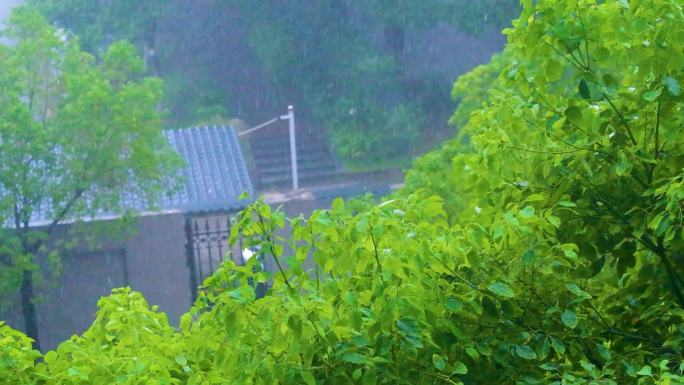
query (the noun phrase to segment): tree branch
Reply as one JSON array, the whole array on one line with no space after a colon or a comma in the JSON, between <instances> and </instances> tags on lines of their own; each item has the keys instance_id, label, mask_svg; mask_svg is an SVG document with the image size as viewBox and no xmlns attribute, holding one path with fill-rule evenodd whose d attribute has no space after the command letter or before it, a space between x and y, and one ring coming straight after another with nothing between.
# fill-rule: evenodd
<instances>
[{"instance_id":1,"label":"tree branch","mask_svg":"<svg viewBox=\"0 0 684 385\"><path fill-rule=\"evenodd\" d=\"M369 220L369 228L370 238L371 238L374 250L374 256L377 264L381 282L383 285L385 284L383 276L383 272L381 263L379 257L377 246L377 243L373 233L373 228Z\"/></svg>"},{"instance_id":2,"label":"tree branch","mask_svg":"<svg viewBox=\"0 0 684 385\"><path fill-rule=\"evenodd\" d=\"M288 288L291 293L294 294L294 290L290 283L278 258L274 250L272 237L271 237L269 232L267 232L263 219L262 215L257 211L257 213L260 225L265 236L269 247L269 252L272 256L283 278L284 282Z\"/></svg>"},{"instance_id":3,"label":"tree branch","mask_svg":"<svg viewBox=\"0 0 684 385\"><path fill-rule=\"evenodd\" d=\"M604 93L603 96L605 100L606 100L617 115L621 122L625 128L632 143L636 146L637 142L631 130L631 129L624 116L617 108L609 97Z\"/></svg>"}]
</instances>

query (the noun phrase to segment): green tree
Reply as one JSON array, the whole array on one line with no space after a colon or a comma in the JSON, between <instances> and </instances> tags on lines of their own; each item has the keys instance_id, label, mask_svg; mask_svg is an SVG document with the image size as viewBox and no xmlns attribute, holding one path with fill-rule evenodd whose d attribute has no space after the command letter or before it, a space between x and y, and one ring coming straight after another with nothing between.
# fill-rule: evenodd
<instances>
[{"instance_id":1,"label":"green tree","mask_svg":"<svg viewBox=\"0 0 684 385\"><path fill-rule=\"evenodd\" d=\"M503 0L480 0L476 1L460 0L372 0L357 2L357 6L382 24L386 47L390 49L394 57L400 60L404 49L407 29L412 28L423 29L443 23L455 26L460 29L476 34L481 33L488 28L500 29L509 26L511 19L519 13L519 4L515 1Z\"/></svg>"},{"instance_id":2,"label":"green tree","mask_svg":"<svg viewBox=\"0 0 684 385\"><path fill-rule=\"evenodd\" d=\"M164 189L164 179L177 163L176 157L170 150L161 132L161 118L157 108L161 95L161 80L143 77L144 67L131 45L124 43L113 44L97 64L92 56L81 51L76 40L67 38L54 29L34 9L23 7L15 10L3 35L12 44L0 46L0 165L0 218L5 226L2 232L1 269L4 275L15 276L10 282L19 283L26 330L30 337L37 340L33 280L38 271L37 257L53 253L45 248L50 236L58 225L66 220L74 221L106 211L121 211L123 194L135 194L152 200Z\"/></svg>"},{"instance_id":3,"label":"green tree","mask_svg":"<svg viewBox=\"0 0 684 385\"><path fill-rule=\"evenodd\" d=\"M106 51L107 47L116 41L125 40L132 42L139 48L150 67L155 73L159 74L159 60L156 54L156 43L158 36L158 21L163 15L170 0L158 0L138 1L134 0L104 1L72 0L61 1L41 0L29 0L29 4L33 5L47 16L52 22L79 37L83 49L92 53L98 53Z\"/></svg>"},{"instance_id":4,"label":"green tree","mask_svg":"<svg viewBox=\"0 0 684 385\"><path fill-rule=\"evenodd\" d=\"M248 120L261 118L262 110L290 104L298 106L302 123L326 128L341 159L367 164L372 160L401 157L411 152L411 144L429 124L452 107L444 96L448 91L447 83L436 80L434 74L408 76L411 64L405 60L405 39L408 34L446 24L471 33L478 33L508 25L519 9L516 1L410 0L394 1L322 0L314 3L303 0L198 2L188 5L160 0L145 2L127 0L111 2L75 0L62 1L32 0L55 23L83 39L85 49L98 54L112 40L123 38L133 41L151 61L150 67L155 75L163 76L167 85L166 107L172 110L169 118L176 124L193 124L217 117L227 118L227 104L235 103L238 91ZM204 42L215 37L216 28L231 36L243 36L242 55L249 65L264 70L257 74L268 79L265 83L245 78L241 71L244 64L234 61L221 65L208 65L226 60L227 55L209 50ZM180 58L174 44L193 45L189 53ZM221 84L227 73L233 74L229 78L242 84ZM209 20L199 20L207 14L224 16ZM179 34L197 36L192 40L177 38ZM150 57L150 47L155 48L155 54ZM244 94L254 93L250 101ZM183 28L178 28L178 20L182 20Z\"/></svg>"}]
</instances>

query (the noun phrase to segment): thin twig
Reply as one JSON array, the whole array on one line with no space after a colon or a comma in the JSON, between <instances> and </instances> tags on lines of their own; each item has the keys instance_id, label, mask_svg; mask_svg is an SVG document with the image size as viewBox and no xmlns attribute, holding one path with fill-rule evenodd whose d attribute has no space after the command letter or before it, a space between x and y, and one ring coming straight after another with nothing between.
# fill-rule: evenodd
<instances>
[{"instance_id":1,"label":"thin twig","mask_svg":"<svg viewBox=\"0 0 684 385\"><path fill-rule=\"evenodd\" d=\"M603 95L604 99L608 102L611 107L618 116L620 120L624 126L627 132L630 139L635 146L637 145L637 141L632 133L631 129L624 116L617 108L609 97L604 93Z\"/></svg>"},{"instance_id":2,"label":"thin twig","mask_svg":"<svg viewBox=\"0 0 684 385\"><path fill-rule=\"evenodd\" d=\"M660 119L661 105L660 100L657 105L656 123L655 132L655 153L654 155L656 160L658 159L660 154L659 143L659 137Z\"/></svg>"},{"instance_id":3,"label":"thin twig","mask_svg":"<svg viewBox=\"0 0 684 385\"><path fill-rule=\"evenodd\" d=\"M377 247L377 243L373 232L373 228L369 220L369 228L370 238L371 238L374 250L374 255L377 265L380 277L380 279L383 285L385 284L383 276L383 272L381 263L379 257L379 255Z\"/></svg>"},{"instance_id":4,"label":"thin twig","mask_svg":"<svg viewBox=\"0 0 684 385\"><path fill-rule=\"evenodd\" d=\"M289 281L285 273L283 268L280 263L274 249L272 237L271 237L269 232L266 231L266 228L261 214L257 212L258 217L260 225L265 236L269 247L269 251L273 258L281 274L286 285L292 294L294 294L294 290Z\"/></svg>"},{"instance_id":5,"label":"thin twig","mask_svg":"<svg viewBox=\"0 0 684 385\"><path fill-rule=\"evenodd\" d=\"M544 154L555 155L569 154L576 153L580 151L588 151L590 150L582 149L578 149L570 151L544 151L542 150L530 149L509 144L505 144L506 146L507 147L518 150L527 152Z\"/></svg>"}]
</instances>

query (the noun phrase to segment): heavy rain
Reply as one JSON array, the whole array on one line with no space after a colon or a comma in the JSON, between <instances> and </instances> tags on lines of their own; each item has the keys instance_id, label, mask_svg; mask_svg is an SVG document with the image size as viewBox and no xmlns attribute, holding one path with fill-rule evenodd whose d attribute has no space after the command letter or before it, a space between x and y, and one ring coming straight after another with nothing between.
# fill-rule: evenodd
<instances>
[{"instance_id":1,"label":"heavy rain","mask_svg":"<svg viewBox=\"0 0 684 385\"><path fill-rule=\"evenodd\" d=\"M684 2L675 0L0 0L0 385L115 384L684 384L684 93Z\"/></svg>"}]
</instances>

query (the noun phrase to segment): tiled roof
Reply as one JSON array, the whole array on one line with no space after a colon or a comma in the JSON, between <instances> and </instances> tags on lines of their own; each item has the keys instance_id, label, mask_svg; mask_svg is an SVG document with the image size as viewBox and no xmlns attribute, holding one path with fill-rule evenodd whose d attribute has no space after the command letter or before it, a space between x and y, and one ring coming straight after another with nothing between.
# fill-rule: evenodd
<instances>
[{"instance_id":1,"label":"tiled roof","mask_svg":"<svg viewBox=\"0 0 684 385\"><path fill-rule=\"evenodd\" d=\"M156 202L149 202L141 195L140 190L134 186L122 190L121 203L123 211L146 213L177 211L193 213L240 209L246 206L251 200L240 200L239 196L245 192L253 197L253 189L242 152L234 128L230 126L210 126L168 130L164 132L171 146L185 162L180 172L180 186L170 195L164 195ZM45 202L32 214L31 226L39 226L49 223L52 210L49 203ZM82 219L87 220L103 219L115 216L116 209L111 212L102 211L92 217Z\"/></svg>"},{"instance_id":2,"label":"tiled roof","mask_svg":"<svg viewBox=\"0 0 684 385\"><path fill-rule=\"evenodd\" d=\"M194 212L235 209L244 207L247 202L238 199L239 195L245 192L252 196L253 190L243 155L234 128L229 126L211 126L169 130L165 131L170 144L186 162L183 171L183 181L181 190L173 196L163 200L160 209L178 209L188 212Z\"/></svg>"}]
</instances>

